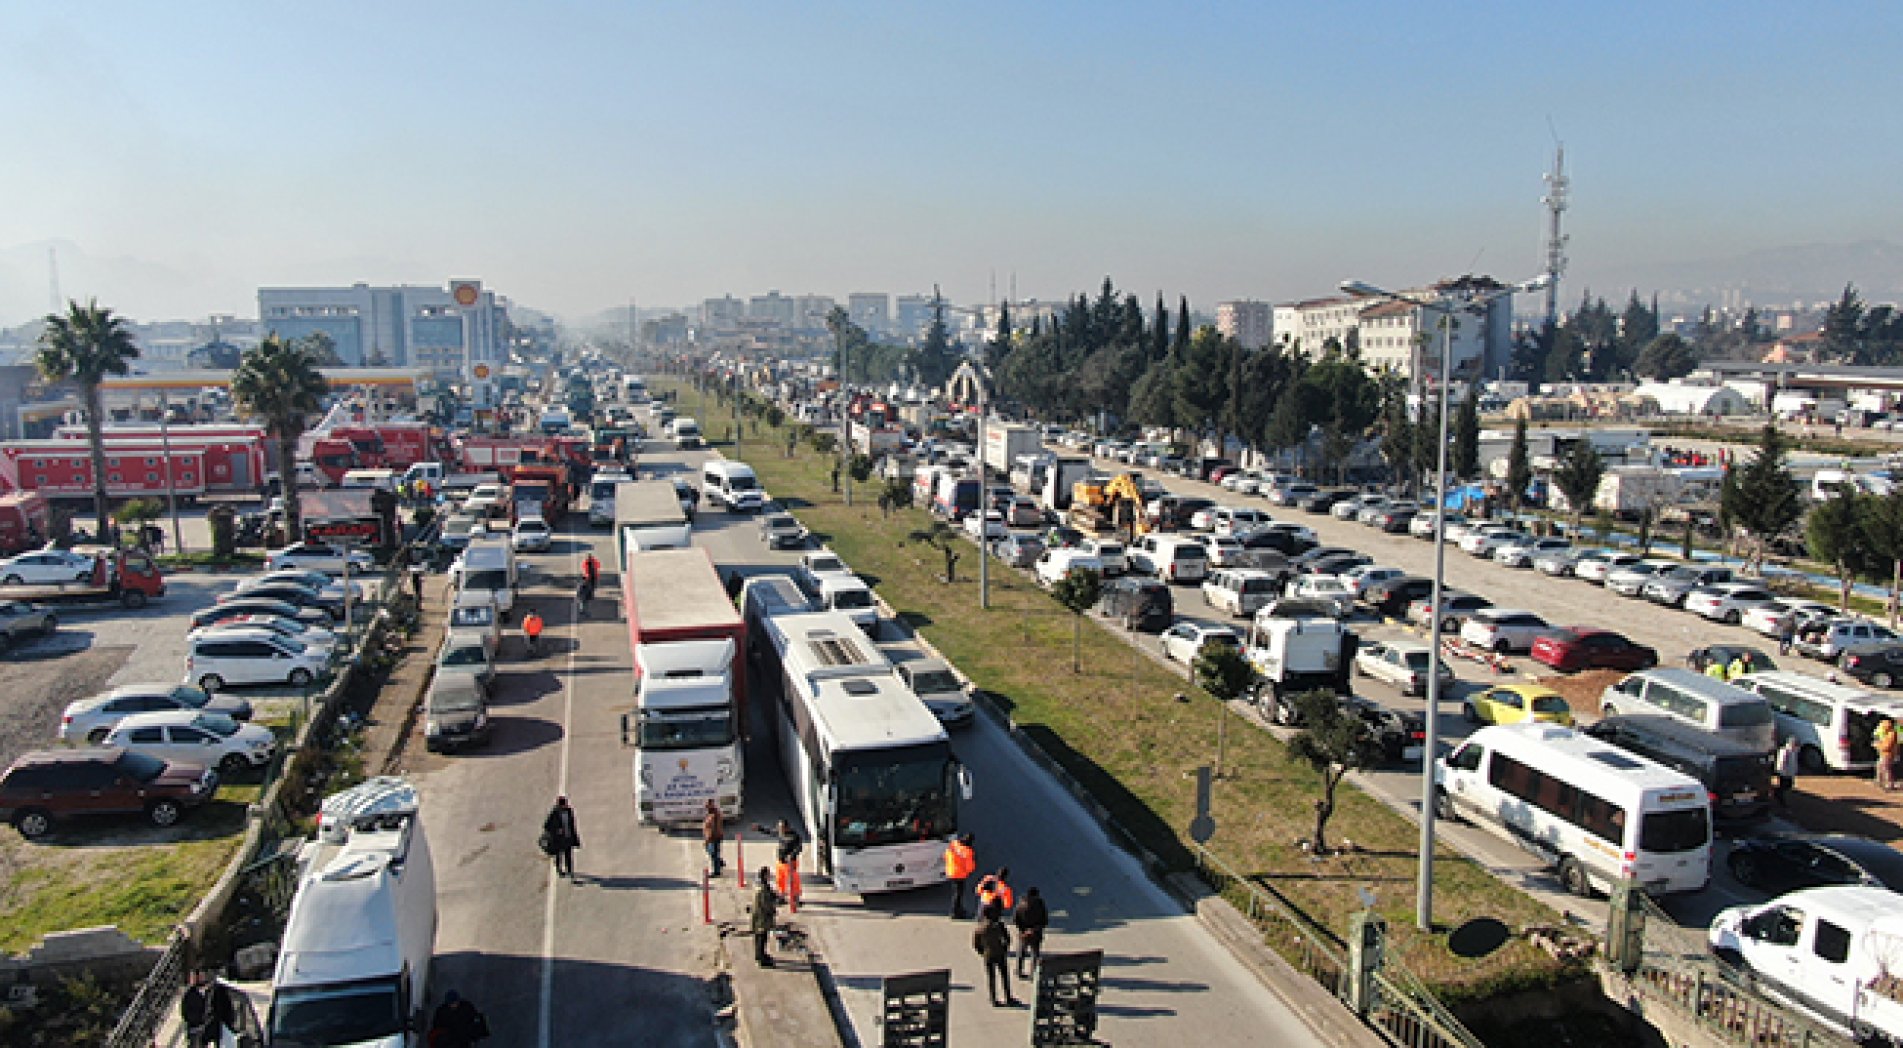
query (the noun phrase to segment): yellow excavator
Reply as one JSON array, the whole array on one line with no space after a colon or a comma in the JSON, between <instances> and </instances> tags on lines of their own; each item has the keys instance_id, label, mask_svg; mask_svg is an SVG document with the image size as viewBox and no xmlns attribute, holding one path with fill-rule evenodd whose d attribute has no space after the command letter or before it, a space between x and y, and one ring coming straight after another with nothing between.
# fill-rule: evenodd
<instances>
[{"instance_id":1,"label":"yellow excavator","mask_svg":"<svg viewBox=\"0 0 1903 1048\"><path fill-rule=\"evenodd\" d=\"M1106 481L1100 477L1093 477L1074 483L1069 518L1070 525L1093 535L1114 531L1130 541L1151 529L1145 512L1140 473L1126 472Z\"/></svg>"}]
</instances>

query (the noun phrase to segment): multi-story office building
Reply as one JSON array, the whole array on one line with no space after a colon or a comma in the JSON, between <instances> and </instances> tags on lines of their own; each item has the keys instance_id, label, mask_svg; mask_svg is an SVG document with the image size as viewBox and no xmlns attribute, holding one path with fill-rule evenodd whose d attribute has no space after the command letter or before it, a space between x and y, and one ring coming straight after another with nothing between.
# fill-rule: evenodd
<instances>
[{"instance_id":1,"label":"multi-story office building","mask_svg":"<svg viewBox=\"0 0 1903 1048\"><path fill-rule=\"evenodd\" d=\"M1275 307L1271 303L1249 300L1239 300L1218 303L1216 328L1225 337L1235 339L1246 349L1253 350L1263 348L1270 344L1273 335Z\"/></svg>"},{"instance_id":2,"label":"multi-story office building","mask_svg":"<svg viewBox=\"0 0 1903 1048\"><path fill-rule=\"evenodd\" d=\"M745 303L729 294L717 299L711 298L703 300L701 311L701 322L704 327L716 330L728 330L736 327L746 316Z\"/></svg>"},{"instance_id":3,"label":"multi-story office building","mask_svg":"<svg viewBox=\"0 0 1903 1048\"><path fill-rule=\"evenodd\" d=\"M900 338L908 340L922 338L932 320L932 299L921 295L903 295L896 299L896 319L892 333Z\"/></svg>"},{"instance_id":4,"label":"multi-story office building","mask_svg":"<svg viewBox=\"0 0 1903 1048\"><path fill-rule=\"evenodd\" d=\"M831 296L817 295L801 295L794 298L794 327L810 331L825 331L827 317L836 306L835 300Z\"/></svg>"},{"instance_id":5,"label":"multi-story office building","mask_svg":"<svg viewBox=\"0 0 1903 1048\"><path fill-rule=\"evenodd\" d=\"M848 313L853 323L870 334L878 335L887 331L890 325L890 297L884 293L853 293L848 296Z\"/></svg>"},{"instance_id":6,"label":"multi-story office building","mask_svg":"<svg viewBox=\"0 0 1903 1048\"><path fill-rule=\"evenodd\" d=\"M427 367L439 377L452 380L475 380L479 388L488 384L476 376L481 370L497 376L508 357L503 341L507 303L475 280L453 279L444 287L410 285L375 287L362 283L347 287L311 288L261 288L258 292L260 326L289 340L321 333L327 335L344 366ZM479 393L477 406L488 406Z\"/></svg>"},{"instance_id":7,"label":"multi-story office building","mask_svg":"<svg viewBox=\"0 0 1903 1048\"><path fill-rule=\"evenodd\" d=\"M751 320L773 322L785 327L793 326L795 319L795 300L774 290L764 295L756 295L749 299L746 317Z\"/></svg>"}]
</instances>

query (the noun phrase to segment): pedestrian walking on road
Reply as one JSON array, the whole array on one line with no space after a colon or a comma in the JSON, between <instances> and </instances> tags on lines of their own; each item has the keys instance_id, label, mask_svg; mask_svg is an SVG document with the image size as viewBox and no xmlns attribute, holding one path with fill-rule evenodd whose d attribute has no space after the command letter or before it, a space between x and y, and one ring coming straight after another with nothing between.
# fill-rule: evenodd
<instances>
[{"instance_id":1,"label":"pedestrian walking on road","mask_svg":"<svg viewBox=\"0 0 1903 1048\"><path fill-rule=\"evenodd\" d=\"M711 874L717 878L722 872L723 864L721 856L721 845L724 838L724 821L716 801L710 798L706 802L702 826L704 846L709 860Z\"/></svg>"},{"instance_id":2,"label":"pedestrian walking on road","mask_svg":"<svg viewBox=\"0 0 1903 1048\"><path fill-rule=\"evenodd\" d=\"M750 930L754 940L756 964L763 967L773 967L775 963L767 951L768 941L774 929L779 897L774 891L770 882L768 869L763 865L758 871L757 884L750 921Z\"/></svg>"},{"instance_id":3,"label":"pedestrian walking on road","mask_svg":"<svg viewBox=\"0 0 1903 1048\"><path fill-rule=\"evenodd\" d=\"M579 581L576 593L577 605L577 619L586 618L588 614L588 609L594 595L594 584L584 577Z\"/></svg>"},{"instance_id":4,"label":"pedestrian walking on road","mask_svg":"<svg viewBox=\"0 0 1903 1048\"><path fill-rule=\"evenodd\" d=\"M560 875L575 879L573 851L581 846L575 814L565 796L558 796L544 821L543 830L544 850L553 858L556 872Z\"/></svg>"},{"instance_id":5,"label":"pedestrian walking on road","mask_svg":"<svg viewBox=\"0 0 1903 1048\"><path fill-rule=\"evenodd\" d=\"M588 581L591 590L598 585L600 576L600 562L591 551L585 558L582 565L584 578Z\"/></svg>"},{"instance_id":6,"label":"pedestrian walking on road","mask_svg":"<svg viewBox=\"0 0 1903 1048\"><path fill-rule=\"evenodd\" d=\"M773 831L768 831L764 826L756 824L755 829L763 833L772 832L777 836L776 859L774 870L776 887L779 895L785 899L795 913L803 894L799 870L799 862L803 849L803 840L785 819L779 819Z\"/></svg>"},{"instance_id":7,"label":"pedestrian walking on road","mask_svg":"<svg viewBox=\"0 0 1903 1048\"><path fill-rule=\"evenodd\" d=\"M993 1006L1016 1006L1021 1003L1013 996L1009 963L1010 935L1004 923L1002 908L994 904L981 911L982 923L973 931L973 948L983 959L989 993ZM1002 984L1004 1001L999 1000L1000 982Z\"/></svg>"},{"instance_id":8,"label":"pedestrian walking on road","mask_svg":"<svg viewBox=\"0 0 1903 1048\"><path fill-rule=\"evenodd\" d=\"M422 608L424 601L425 569L423 565L419 563L410 565L409 572L409 578L413 594L418 608Z\"/></svg>"},{"instance_id":9,"label":"pedestrian walking on road","mask_svg":"<svg viewBox=\"0 0 1903 1048\"><path fill-rule=\"evenodd\" d=\"M988 875L980 881L976 891L981 910L987 909L996 904L1005 913L1011 913L1015 908L1015 896L1008 883L1009 867L1000 867L995 873Z\"/></svg>"},{"instance_id":10,"label":"pedestrian walking on road","mask_svg":"<svg viewBox=\"0 0 1903 1048\"><path fill-rule=\"evenodd\" d=\"M1034 886L1027 890L1025 899L1018 907L1014 916L1014 922L1018 931L1018 952L1017 966L1019 978L1030 978L1027 967L1034 971L1035 965L1041 961L1042 945L1049 922L1049 913L1039 889Z\"/></svg>"},{"instance_id":11,"label":"pedestrian walking on road","mask_svg":"<svg viewBox=\"0 0 1903 1048\"><path fill-rule=\"evenodd\" d=\"M236 1007L229 987L202 969L194 969L189 976L189 982L180 1004L181 1019L186 1027L188 1048L220 1045L224 1031L236 1029Z\"/></svg>"},{"instance_id":12,"label":"pedestrian walking on road","mask_svg":"<svg viewBox=\"0 0 1903 1048\"><path fill-rule=\"evenodd\" d=\"M967 915L964 903L964 896L968 879L975 870L975 854L972 847L973 837L967 832L948 844L944 856L947 877L954 889L951 911L952 919L964 919Z\"/></svg>"},{"instance_id":13,"label":"pedestrian walking on road","mask_svg":"<svg viewBox=\"0 0 1903 1048\"><path fill-rule=\"evenodd\" d=\"M491 1035L486 1017L469 1001L452 989L446 993L443 1002L434 1013L428 1037L429 1048L472 1048Z\"/></svg>"},{"instance_id":14,"label":"pedestrian walking on road","mask_svg":"<svg viewBox=\"0 0 1903 1048\"><path fill-rule=\"evenodd\" d=\"M1793 786L1799 769L1801 745L1795 735L1786 738L1776 753L1774 767L1775 778L1773 792L1773 797L1777 807L1788 808L1788 796Z\"/></svg>"},{"instance_id":15,"label":"pedestrian walking on road","mask_svg":"<svg viewBox=\"0 0 1903 1048\"><path fill-rule=\"evenodd\" d=\"M1779 656L1786 656L1790 654L1796 634L1796 625L1795 616L1791 615L1781 621L1778 631Z\"/></svg>"},{"instance_id":16,"label":"pedestrian walking on road","mask_svg":"<svg viewBox=\"0 0 1903 1048\"><path fill-rule=\"evenodd\" d=\"M532 657L538 654L540 640L546 624L538 612L531 610L523 620L523 629L527 653Z\"/></svg>"}]
</instances>

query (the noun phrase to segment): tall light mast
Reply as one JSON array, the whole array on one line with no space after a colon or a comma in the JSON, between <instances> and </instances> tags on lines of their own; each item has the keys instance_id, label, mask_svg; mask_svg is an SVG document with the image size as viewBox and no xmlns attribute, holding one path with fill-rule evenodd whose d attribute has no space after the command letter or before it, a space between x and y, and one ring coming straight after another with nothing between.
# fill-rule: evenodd
<instances>
[{"instance_id":1,"label":"tall light mast","mask_svg":"<svg viewBox=\"0 0 1903 1048\"><path fill-rule=\"evenodd\" d=\"M1569 237L1561 231L1562 215L1568 207L1570 181L1564 172L1564 143L1558 143L1553 170L1543 177L1547 189L1542 201L1548 211L1548 228L1546 242L1545 276L1547 276L1545 322L1549 329L1557 325L1559 282L1567 262L1565 247Z\"/></svg>"}]
</instances>

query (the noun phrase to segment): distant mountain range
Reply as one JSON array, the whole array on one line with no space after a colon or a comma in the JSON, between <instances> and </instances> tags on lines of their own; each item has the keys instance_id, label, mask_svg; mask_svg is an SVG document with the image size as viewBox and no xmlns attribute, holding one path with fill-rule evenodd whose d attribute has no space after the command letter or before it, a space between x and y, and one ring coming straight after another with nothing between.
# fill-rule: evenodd
<instances>
[{"instance_id":1,"label":"distant mountain range","mask_svg":"<svg viewBox=\"0 0 1903 1048\"><path fill-rule=\"evenodd\" d=\"M1866 302L1903 301L1903 245L1874 239L1845 244L1808 244L1763 249L1733 256L1616 269L1603 267L1569 273L1565 282L1571 290L1562 294L1562 305L1570 307L1586 287L1607 298L1623 298L1631 288L1657 290L1662 307L1697 308L1707 304L1719 306L1741 302L1765 306L1784 306L1837 300L1846 283L1854 284Z\"/></svg>"}]
</instances>

